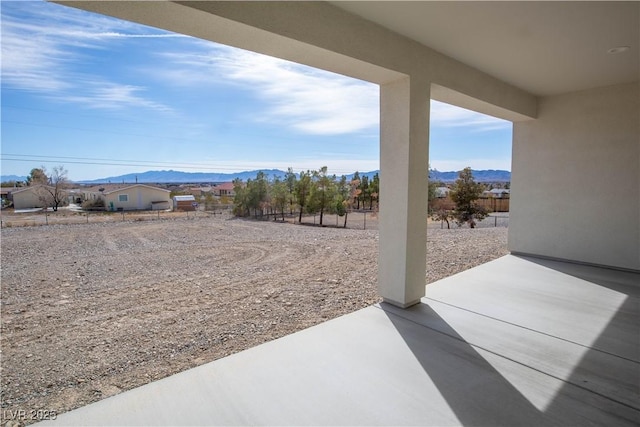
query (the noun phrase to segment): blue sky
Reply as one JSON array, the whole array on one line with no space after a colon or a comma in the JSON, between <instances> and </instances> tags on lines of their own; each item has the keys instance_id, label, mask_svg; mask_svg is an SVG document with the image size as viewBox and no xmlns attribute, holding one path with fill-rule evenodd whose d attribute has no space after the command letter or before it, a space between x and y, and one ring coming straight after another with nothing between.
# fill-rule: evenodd
<instances>
[{"instance_id":1,"label":"blue sky","mask_svg":"<svg viewBox=\"0 0 640 427\"><path fill-rule=\"evenodd\" d=\"M94 179L127 173L166 169L209 172L232 172L266 168L317 169L325 165L336 175L379 169L379 90L377 85L218 44L40 1L0 2L2 17L2 116L1 175L27 175L33 167L64 165L72 180ZM430 151L430 165L443 172L465 168L510 170L511 148L511 123L437 102L432 100Z\"/></svg>"}]
</instances>

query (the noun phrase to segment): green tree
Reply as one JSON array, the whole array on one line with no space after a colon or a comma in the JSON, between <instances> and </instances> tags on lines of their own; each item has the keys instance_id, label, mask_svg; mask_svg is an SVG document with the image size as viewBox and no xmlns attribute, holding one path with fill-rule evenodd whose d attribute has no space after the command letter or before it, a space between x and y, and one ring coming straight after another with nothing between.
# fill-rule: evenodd
<instances>
[{"instance_id":1,"label":"green tree","mask_svg":"<svg viewBox=\"0 0 640 427\"><path fill-rule=\"evenodd\" d=\"M249 216L250 214L248 190L241 179L237 178L233 180L234 188L234 192L235 194L233 204L233 211L234 215L239 216Z\"/></svg>"},{"instance_id":2,"label":"green tree","mask_svg":"<svg viewBox=\"0 0 640 427\"><path fill-rule=\"evenodd\" d=\"M335 213L340 216L344 216L343 228L346 228L347 224L348 213L352 208L354 202L357 198L358 193L359 179L352 179L351 181L347 182L346 176L342 176L340 181L337 184L337 189L334 204Z\"/></svg>"},{"instance_id":3,"label":"green tree","mask_svg":"<svg viewBox=\"0 0 640 427\"><path fill-rule=\"evenodd\" d=\"M6 188L11 188L22 187L24 184L25 183L21 181L17 181L11 180L9 181L5 181L0 184L1 187Z\"/></svg>"},{"instance_id":4,"label":"green tree","mask_svg":"<svg viewBox=\"0 0 640 427\"><path fill-rule=\"evenodd\" d=\"M325 212L328 208L331 201L333 200L335 192L335 186L336 179L335 175L331 176L327 174L328 166L324 166L317 171L312 172L313 183L310 194L310 206L313 206L314 210L320 214L319 224L323 226L323 217Z\"/></svg>"},{"instance_id":5,"label":"green tree","mask_svg":"<svg viewBox=\"0 0 640 427\"><path fill-rule=\"evenodd\" d=\"M311 190L311 174L308 170L305 172L300 172L300 177L296 183L295 192L296 200L299 207L299 217L298 222L301 223L303 213L308 200L309 194Z\"/></svg>"},{"instance_id":6,"label":"green tree","mask_svg":"<svg viewBox=\"0 0 640 427\"><path fill-rule=\"evenodd\" d=\"M295 195L297 179L296 175L291 167L287 171L284 178L285 179L286 187L289 193L288 198L290 214L293 214L293 207L295 203Z\"/></svg>"},{"instance_id":7,"label":"green tree","mask_svg":"<svg viewBox=\"0 0 640 427\"><path fill-rule=\"evenodd\" d=\"M379 200L379 196L380 186L379 175L377 172L372 178L369 185L370 210L373 210L373 204L375 200L377 206Z\"/></svg>"},{"instance_id":8,"label":"green tree","mask_svg":"<svg viewBox=\"0 0 640 427\"><path fill-rule=\"evenodd\" d=\"M258 218L258 211L261 217L264 213L264 209L268 207L268 183L266 175L261 170L257 174L255 179L248 179L247 182L243 201L249 213L253 211L254 218Z\"/></svg>"},{"instance_id":9,"label":"green tree","mask_svg":"<svg viewBox=\"0 0 640 427\"><path fill-rule=\"evenodd\" d=\"M35 168L31 170L29 175L26 180L27 186L38 185L47 185L49 179L46 174L46 170L44 166L40 168Z\"/></svg>"},{"instance_id":10,"label":"green tree","mask_svg":"<svg viewBox=\"0 0 640 427\"><path fill-rule=\"evenodd\" d=\"M455 208L452 214L459 226L469 222L470 228L475 228L477 220L483 220L487 215L487 211L476 203L483 191L483 184L476 183L473 178L471 168L467 167L459 173L459 177L456 181L451 191L450 196L455 204Z\"/></svg>"},{"instance_id":11,"label":"green tree","mask_svg":"<svg viewBox=\"0 0 640 427\"><path fill-rule=\"evenodd\" d=\"M429 167L428 184L428 211L433 213L432 203L437 197L437 190L438 184L432 176L436 175L431 172L436 172L436 170ZM448 225L448 220L447 223Z\"/></svg>"},{"instance_id":12,"label":"green tree","mask_svg":"<svg viewBox=\"0 0 640 427\"><path fill-rule=\"evenodd\" d=\"M361 192L360 188L361 180L360 174L357 170L353 175L351 183L352 182L356 181L357 188L358 190L354 196L354 200L351 203L351 204L352 209L354 204L358 203L358 207L359 209L359 204L358 202Z\"/></svg>"},{"instance_id":13,"label":"green tree","mask_svg":"<svg viewBox=\"0 0 640 427\"><path fill-rule=\"evenodd\" d=\"M276 176L271 184L270 189L270 197L271 203L277 215L279 209L281 213L283 222L285 219L285 209L287 205L289 199L289 192L287 184L287 181L283 181L278 177ZM274 215L274 220L276 219L276 215Z\"/></svg>"},{"instance_id":14,"label":"green tree","mask_svg":"<svg viewBox=\"0 0 640 427\"><path fill-rule=\"evenodd\" d=\"M365 201L370 194L369 179L367 175L363 175L361 178L359 188L360 191L357 198L357 209L360 210L360 205L362 202L362 208L365 209Z\"/></svg>"},{"instance_id":15,"label":"green tree","mask_svg":"<svg viewBox=\"0 0 640 427\"><path fill-rule=\"evenodd\" d=\"M333 201L330 205L330 212L339 216L344 216L346 213L346 203L349 197L349 188L346 176L342 175L339 181L335 181L335 188Z\"/></svg>"}]
</instances>

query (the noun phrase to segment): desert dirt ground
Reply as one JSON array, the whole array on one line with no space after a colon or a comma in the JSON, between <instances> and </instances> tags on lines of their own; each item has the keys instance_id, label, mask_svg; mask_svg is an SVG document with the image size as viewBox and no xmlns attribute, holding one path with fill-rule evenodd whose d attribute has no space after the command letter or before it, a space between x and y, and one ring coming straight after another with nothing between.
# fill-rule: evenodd
<instances>
[{"instance_id":1,"label":"desert dirt ground","mask_svg":"<svg viewBox=\"0 0 640 427\"><path fill-rule=\"evenodd\" d=\"M315 227L205 215L182 215L151 221L136 220L3 228L1 232L1 296L0 353L2 426L18 411L54 411L58 414L363 308L380 300L376 292L378 240L376 219L369 218L369 229ZM426 284L506 254L507 227L440 229L439 224L431 224L428 234ZM36 420L24 419L20 423L28 424Z\"/></svg>"}]
</instances>

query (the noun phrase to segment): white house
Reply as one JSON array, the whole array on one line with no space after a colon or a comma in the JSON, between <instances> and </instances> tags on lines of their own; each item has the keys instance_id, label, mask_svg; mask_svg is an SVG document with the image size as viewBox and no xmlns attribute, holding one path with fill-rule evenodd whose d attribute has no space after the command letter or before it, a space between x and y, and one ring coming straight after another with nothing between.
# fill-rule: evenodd
<instances>
[{"instance_id":1,"label":"white house","mask_svg":"<svg viewBox=\"0 0 640 427\"><path fill-rule=\"evenodd\" d=\"M160 188L144 184L105 184L107 185L93 187L85 190L84 196L85 200L91 200L102 199L106 210L110 211L147 210L163 210L171 208L170 191Z\"/></svg>"},{"instance_id":2,"label":"white house","mask_svg":"<svg viewBox=\"0 0 640 427\"><path fill-rule=\"evenodd\" d=\"M53 194L55 191L55 187L40 185L31 186L25 187L12 191L13 205L15 210L50 207L54 205L53 198ZM60 199L66 202L67 195L64 193Z\"/></svg>"}]
</instances>

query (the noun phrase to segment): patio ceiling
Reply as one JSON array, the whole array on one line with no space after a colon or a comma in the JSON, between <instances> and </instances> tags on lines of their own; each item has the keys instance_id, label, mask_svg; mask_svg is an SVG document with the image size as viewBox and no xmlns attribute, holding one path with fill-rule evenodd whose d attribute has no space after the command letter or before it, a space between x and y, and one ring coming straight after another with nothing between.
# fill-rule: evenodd
<instances>
[{"instance_id":1,"label":"patio ceiling","mask_svg":"<svg viewBox=\"0 0 640 427\"><path fill-rule=\"evenodd\" d=\"M334 6L369 20L495 77L538 96L551 95L634 81L638 79L640 72L640 2L464 2L446 1L442 2L421 1L407 2L331 1ZM610 55L608 49L629 45L628 51Z\"/></svg>"}]
</instances>

